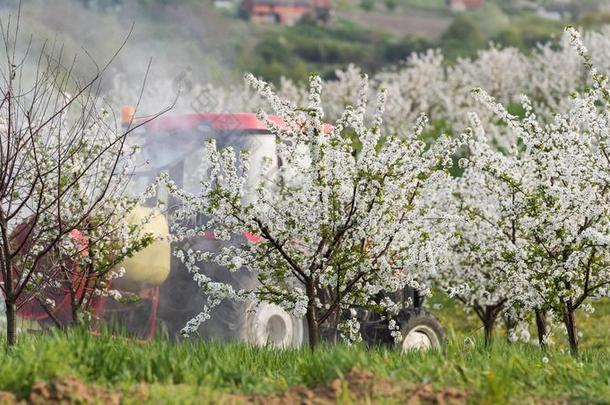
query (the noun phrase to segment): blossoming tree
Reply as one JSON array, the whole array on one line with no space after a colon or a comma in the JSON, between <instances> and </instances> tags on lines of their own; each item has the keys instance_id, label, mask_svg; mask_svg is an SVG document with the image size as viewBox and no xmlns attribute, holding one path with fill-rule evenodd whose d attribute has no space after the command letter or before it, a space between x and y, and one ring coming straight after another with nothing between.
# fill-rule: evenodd
<instances>
[{"instance_id":1,"label":"blossoming tree","mask_svg":"<svg viewBox=\"0 0 610 405\"><path fill-rule=\"evenodd\" d=\"M249 179L250 154L246 151L218 150L211 139L204 160L208 166L201 180L201 190L194 194L178 189L167 180L168 190L182 201L175 215L179 218L198 216L208 218L200 228L175 226L176 235L186 238L204 230L212 230L217 238L230 240L232 236L248 232L260 238L259 243L225 247L219 253L184 249L177 252L208 298L208 304L199 316L186 325L185 332L192 332L207 318L212 307L223 299L251 300L273 303L307 320L310 346L315 347L320 342L320 326L325 325L340 329L346 337L358 335L358 321L345 313L355 305L377 311L392 309L395 304L388 298L382 299L380 293L396 291L408 285L425 290L421 276L434 269L436 249L442 242L427 231L427 219L419 198L423 189L446 175L441 168L450 162L450 142L444 138L430 148L417 139L426 122L422 118L413 132L404 136L382 135L381 130L385 93L379 94L374 120L369 124L365 121L368 87L367 78L362 78L357 105L347 108L333 126L326 124L321 101L321 79L314 75L310 82L309 105L300 107L276 95L269 85L249 75L246 81L263 95L282 119L279 123L261 112L259 116L277 138L277 156L282 165L258 179ZM260 284L249 290L236 290L230 285L213 281L201 270L207 260L226 266L228 272L244 267L256 275Z\"/></svg>"},{"instance_id":2,"label":"blossoming tree","mask_svg":"<svg viewBox=\"0 0 610 405\"><path fill-rule=\"evenodd\" d=\"M511 291L507 297L512 305L528 310L549 311L564 323L572 353L578 354L578 338L574 314L594 297L607 295L606 287L610 282L610 247L607 236L610 232L608 184L608 105L607 78L597 72L590 62L577 31L570 29L569 33L578 52L584 58L595 85L583 95L576 95L568 111L557 115L553 121L546 125L539 123L529 98L523 97L524 118L519 118L511 114L483 90L475 90L475 97L496 114L513 134L516 142L508 152L502 153L493 150L483 136L476 137L470 145L474 152L469 157L466 179L481 178L482 193L469 186L467 193L479 195L479 200L466 220L485 233L485 238L477 242L475 251L491 252L495 269L490 278ZM480 123L476 123L474 132L485 133Z\"/></svg>"},{"instance_id":3,"label":"blossoming tree","mask_svg":"<svg viewBox=\"0 0 610 405\"><path fill-rule=\"evenodd\" d=\"M16 315L18 310L38 300L44 308L53 306L45 291L61 288L62 281L73 281L74 261L79 261L88 247L82 243L86 227L95 228L98 235L109 232L108 217L94 224L95 215L108 212L124 190L125 185L121 178L125 178L124 161L131 152L127 145L127 136L137 127L121 128L114 117L104 117L100 96L102 75L109 65L101 66L87 79L83 80L74 74L75 59L67 63L59 49L44 47L36 57L28 48L23 55L19 53L19 24L3 23L2 42L7 52L1 69L0 96L0 264L1 290L6 306L7 328L7 343L12 346L16 341ZM91 254L95 250L91 243Z\"/></svg>"},{"instance_id":4,"label":"blossoming tree","mask_svg":"<svg viewBox=\"0 0 610 405\"><path fill-rule=\"evenodd\" d=\"M508 299L512 291L507 281L510 261L505 260L504 254L517 251L522 243L516 230L520 227L519 204L511 190L502 182L485 172L475 167L468 167L463 159L461 163L467 167L460 177L448 178L436 185L436 191L428 201L444 218L447 225L443 228L450 246L447 252L447 264L440 268L435 278L436 285L452 297L456 298L468 308L473 310L483 325L486 346L491 344L494 327L498 319L507 309ZM497 154L490 146L481 131L468 133L467 149L470 157L483 155L489 158L508 158ZM478 124L477 118L473 115L472 120Z\"/></svg>"}]
</instances>

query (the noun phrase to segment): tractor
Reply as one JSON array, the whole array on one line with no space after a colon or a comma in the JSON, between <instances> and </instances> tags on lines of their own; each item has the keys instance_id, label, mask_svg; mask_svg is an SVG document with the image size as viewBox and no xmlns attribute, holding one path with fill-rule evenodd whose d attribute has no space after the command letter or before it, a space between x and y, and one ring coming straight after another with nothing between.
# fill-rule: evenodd
<instances>
[{"instance_id":1,"label":"tractor","mask_svg":"<svg viewBox=\"0 0 610 405\"><path fill-rule=\"evenodd\" d=\"M132 193L141 193L164 171L177 186L188 191L197 192L200 169L206 164L202 160L206 139L214 138L218 148L231 146L236 150L248 149L252 155L250 181L256 181L262 174L256 164L263 157L270 157L276 166L281 164L275 151L276 143L274 136L253 113L194 113L190 114L163 116L146 123L132 133L132 141L141 147L141 160L148 162L135 172L131 189ZM126 273L114 286L137 295L139 299L136 303L124 304L107 297L97 310L103 319L121 323L128 333L147 339L158 333L170 337L178 336L186 323L200 312L206 299L183 264L171 254L173 247L167 242L159 240L123 263ZM201 338L218 341L244 341L257 345L271 345L277 347L298 347L307 342L307 328L304 320L296 318L274 304L253 304L226 300L212 311L211 318L203 323L198 334ZM423 299L415 290L409 288L392 294L395 301L403 304L396 319L403 334L401 350L439 348L445 339L445 333L439 322L422 308ZM358 314L364 341L369 344L393 344L394 340L389 333L387 317L371 313L362 308L354 308ZM167 211L165 215L155 215L146 226L148 231L160 236L170 233L172 213L178 203L159 188L158 195L145 207L141 207L134 215L141 218L152 210L157 201L163 201ZM205 275L217 281L227 282L236 288L251 288L258 282L255 274L245 270L231 271L209 262L204 269ZM191 248L215 252L227 243L257 243L259 237L250 234L238 235L229 242L217 240L212 233L204 233L186 242ZM123 112L124 123L133 122L133 110L126 108ZM271 116L271 120L281 125L281 117ZM192 218L193 225L198 225L204 218Z\"/></svg>"}]
</instances>

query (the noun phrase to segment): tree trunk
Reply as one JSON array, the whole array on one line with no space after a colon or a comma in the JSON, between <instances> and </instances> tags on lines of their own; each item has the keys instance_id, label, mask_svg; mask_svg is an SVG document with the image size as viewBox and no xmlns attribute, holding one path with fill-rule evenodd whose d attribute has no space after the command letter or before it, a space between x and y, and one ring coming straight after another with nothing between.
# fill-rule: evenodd
<instances>
[{"instance_id":1,"label":"tree trunk","mask_svg":"<svg viewBox=\"0 0 610 405\"><path fill-rule=\"evenodd\" d=\"M306 293L308 297L308 303L306 316L308 325L309 343L311 350L314 350L320 341L320 334L318 321L317 319L315 288L313 280L307 280L306 289Z\"/></svg>"},{"instance_id":2,"label":"tree trunk","mask_svg":"<svg viewBox=\"0 0 610 405\"><path fill-rule=\"evenodd\" d=\"M495 320L496 319L491 319L493 320L487 320L483 322L484 324L484 337L485 347L490 347L493 339L493 331Z\"/></svg>"},{"instance_id":3,"label":"tree trunk","mask_svg":"<svg viewBox=\"0 0 610 405\"><path fill-rule=\"evenodd\" d=\"M8 300L5 300L6 309L7 329L6 341L8 346L10 347L15 345L17 338L16 331L17 327L16 322L16 304Z\"/></svg>"},{"instance_id":4,"label":"tree trunk","mask_svg":"<svg viewBox=\"0 0 610 405\"><path fill-rule=\"evenodd\" d=\"M333 312L333 314L329 317L329 321L327 321L327 324L330 324L330 331L329 342L333 344L337 344L339 337L339 331L338 329L340 321L340 309L338 306Z\"/></svg>"},{"instance_id":5,"label":"tree trunk","mask_svg":"<svg viewBox=\"0 0 610 405\"><path fill-rule=\"evenodd\" d=\"M309 340L309 345L312 350L319 344L320 339L319 330L319 326L316 318L316 314L315 307L308 306L307 313L307 317Z\"/></svg>"},{"instance_id":6,"label":"tree trunk","mask_svg":"<svg viewBox=\"0 0 610 405\"><path fill-rule=\"evenodd\" d=\"M547 346L546 340L547 332L547 315L545 311L538 309L535 312L535 317L537 330L538 340L539 344L542 349L546 350Z\"/></svg>"},{"instance_id":7,"label":"tree trunk","mask_svg":"<svg viewBox=\"0 0 610 405\"><path fill-rule=\"evenodd\" d=\"M510 337L511 335L511 331L513 331L516 327L518 323L516 320L509 316L505 316L504 319L505 326L506 330L506 338L508 343L511 343Z\"/></svg>"},{"instance_id":8,"label":"tree trunk","mask_svg":"<svg viewBox=\"0 0 610 405\"><path fill-rule=\"evenodd\" d=\"M494 306L486 306L482 313L481 321L482 321L484 329L484 339L485 347L490 347L493 339L493 331L499 312L498 307Z\"/></svg>"},{"instance_id":9,"label":"tree trunk","mask_svg":"<svg viewBox=\"0 0 610 405\"><path fill-rule=\"evenodd\" d=\"M578 340L575 321L574 314L574 310L567 304L564 309L564 313L563 315L564 319L564 323L568 336L568 340L570 348L570 351L573 356L578 356Z\"/></svg>"},{"instance_id":10,"label":"tree trunk","mask_svg":"<svg viewBox=\"0 0 610 405\"><path fill-rule=\"evenodd\" d=\"M4 214L0 206L0 235L2 239L0 241L0 275L4 280L4 297L7 323L6 328L6 342L9 347L15 345L17 336L16 313L16 300L14 296L14 291L12 265L10 258L8 231L8 225Z\"/></svg>"}]
</instances>

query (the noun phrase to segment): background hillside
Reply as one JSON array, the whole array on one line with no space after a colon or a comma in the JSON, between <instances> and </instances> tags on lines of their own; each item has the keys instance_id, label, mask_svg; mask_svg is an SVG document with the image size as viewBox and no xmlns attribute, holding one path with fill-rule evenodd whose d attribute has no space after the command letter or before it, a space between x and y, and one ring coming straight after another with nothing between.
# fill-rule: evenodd
<instances>
[{"instance_id":1,"label":"background hillside","mask_svg":"<svg viewBox=\"0 0 610 405\"><path fill-rule=\"evenodd\" d=\"M217 2L210 0L55 0L51 2L40 0L22 0L22 23L27 31L34 32L35 43L40 45L44 39L60 38L67 55L82 54L85 48L99 62L110 57L128 34L133 23L134 29L124 50L113 65L116 71L127 76L131 80L140 80L149 60L153 60L151 78L175 78L188 76L194 81L221 84L236 83L246 70L276 83L284 75L296 80L304 80L314 70L326 78L332 78L336 69L354 64L372 73L404 61L411 53L441 47L449 63L455 58L474 55L477 50L489 46L490 41L527 50L542 42L554 40L567 23L588 27L596 27L610 21L610 0L552 1L487 1L483 7L460 13L451 13L444 0L337 0L334 4L334 17L326 25L307 18L294 26L252 24L239 16L237 2ZM16 8L18 0L3 0L0 5L3 15Z\"/></svg>"}]
</instances>

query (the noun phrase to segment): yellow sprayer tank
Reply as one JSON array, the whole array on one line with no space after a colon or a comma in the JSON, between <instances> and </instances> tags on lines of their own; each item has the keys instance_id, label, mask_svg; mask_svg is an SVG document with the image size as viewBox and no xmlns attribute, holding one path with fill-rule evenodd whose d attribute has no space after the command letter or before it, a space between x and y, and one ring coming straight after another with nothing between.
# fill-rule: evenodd
<instances>
[{"instance_id":1,"label":"yellow sprayer tank","mask_svg":"<svg viewBox=\"0 0 610 405\"><path fill-rule=\"evenodd\" d=\"M124 267L126 271L123 277L116 280L112 283L118 287L123 289L136 291L142 288L147 287L159 286L166 280L170 272L171 250L170 243L165 237L169 235L169 228L168 223L164 215L150 208L142 207L136 207L127 219L130 224L136 224L141 223L148 217L148 221L143 225L143 232L152 234L155 239L149 246L131 257L125 259L118 267Z\"/></svg>"}]
</instances>

